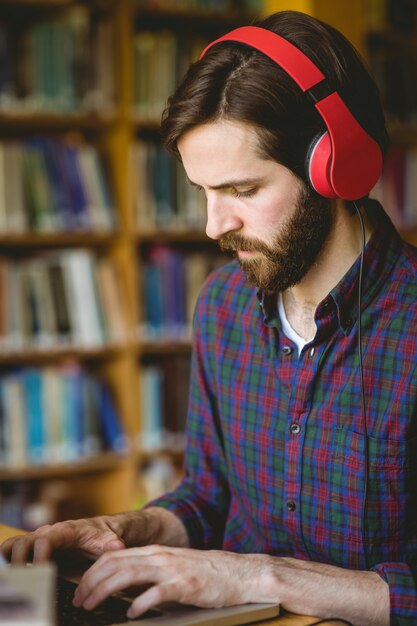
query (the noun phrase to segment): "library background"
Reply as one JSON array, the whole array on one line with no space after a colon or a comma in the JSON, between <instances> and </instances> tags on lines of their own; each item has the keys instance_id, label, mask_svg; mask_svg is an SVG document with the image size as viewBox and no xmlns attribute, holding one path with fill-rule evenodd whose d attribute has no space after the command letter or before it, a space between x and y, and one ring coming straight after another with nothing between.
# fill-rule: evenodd
<instances>
[{"instance_id":1,"label":"library background","mask_svg":"<svg viewBox=\"0 0 417 626\"><path fill-rule=\"evenodd\" d=\"M372 194L381 200L405 238L417 244L417 24L413 0L84 0L0 0L0 522L30 529L65 518L111 513L136 507L176 484L180 478L191 344L190 326L196 295L208 272L225 260L204 234L205 211L203 198L187 184L181 168L162 150L158 129L161 112L179 77L208 41L238 25L274 11L289 8L306 11L338 27L360 49L380 87L391 134L391 145L384 173Z\"/></svg>"}]
</instances>

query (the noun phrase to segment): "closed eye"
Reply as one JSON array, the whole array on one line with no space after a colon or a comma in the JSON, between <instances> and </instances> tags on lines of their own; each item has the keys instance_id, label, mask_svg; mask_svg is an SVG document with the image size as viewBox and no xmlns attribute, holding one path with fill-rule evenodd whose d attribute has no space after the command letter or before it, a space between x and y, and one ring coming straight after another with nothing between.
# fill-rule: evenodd
<instances>
[{"instance_id":1,"label":"closed eye","mask_svg":"<svg viewBox=\"0 0 417 626\"><path fill-rule=\"evenodd\" d=\"M232 195L237 198L249 198L255 195L257 191L257 188L252 188L245 190L237 190L239 189L232 187L234 188L231 188Z\"/></svg>"}]
</instances>

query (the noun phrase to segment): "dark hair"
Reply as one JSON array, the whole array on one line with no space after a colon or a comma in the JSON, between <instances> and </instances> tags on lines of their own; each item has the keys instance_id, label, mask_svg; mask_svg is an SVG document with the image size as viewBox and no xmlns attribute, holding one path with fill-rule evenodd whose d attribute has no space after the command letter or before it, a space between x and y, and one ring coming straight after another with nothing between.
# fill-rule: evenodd
<instances>
[{"instance_id":1,"label":"dark hair","mask_svg":"<svg viewBox=\"0 0 417 626\"><path fill-rule=\"evenodd\" d=\"M179 157L177 144L182 135L196 126L222 118L247 123L257 129L261 154L285 165L305 181L304 167L307 149L314 137L325 130L325 125L310 99L278 65L261 53L247 46L229 41L212 47L202 59L191 65L181 84L170 98L162 117L162 134L168 151ZM254 24L281 35L299 48L319 67L333 88L337 90L360 124L377 142L385 153L388 141L383 112L377 88L356 50L341 33L329 25L304 13L293 11L282 11Z\"/></svg>"}]
</instances>

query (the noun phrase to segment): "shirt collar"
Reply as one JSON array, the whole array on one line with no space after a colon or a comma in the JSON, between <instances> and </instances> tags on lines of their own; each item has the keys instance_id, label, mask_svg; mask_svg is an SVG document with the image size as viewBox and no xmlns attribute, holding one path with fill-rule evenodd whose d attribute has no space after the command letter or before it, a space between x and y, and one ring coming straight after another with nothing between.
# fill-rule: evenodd
<instances>
[{"instance_id":1,"label":"shirt collar","mask_svg":"<svg viewBox=\"0 0 417 626\"><path fill-rule=\"evenodd\" d=\"M391 272L401 252L402 242L389 217L378 203L372 203L368 211L368 216L374 226L373 231L364 251L361 298L362 304L362 312L367 308L386 283ZM358 317L358 291L361 254L341 280L329 294L336 306L339 326L346 335L354 325ZM316 312L316 316L320 315L321 302Z\"/></svg>"}]
</instances>

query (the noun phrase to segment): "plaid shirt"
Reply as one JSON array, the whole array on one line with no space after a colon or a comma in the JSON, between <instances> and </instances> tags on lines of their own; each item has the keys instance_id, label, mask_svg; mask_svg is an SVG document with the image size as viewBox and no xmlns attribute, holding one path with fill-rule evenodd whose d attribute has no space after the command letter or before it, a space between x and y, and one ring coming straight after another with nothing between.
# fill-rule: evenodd
<instances>
[{"instance_id":1,"label":"plaid shirt","mask_svg":"<svg viewBox=\"0 0 417 626\"><path fill-rule=\"evenodd\" d=\"M215 272L203 287L196 310L195 329L184 480L177 490L153 502L174 512L185 524L193 547L288 556L338 565L345 568L364 569L367 563L390 584L391 624L417 624L417 455L415 451L417 428L417 250L401 241L382 209L377 215L376 226L365 252L362 306L362 338L369 458L369 466L365 529L361 528L365 483L365 443L359 367L357 291L359 259L316 309L317 334L300 353L281 331L275 298L264 298L261 308L254 288L249 285L235 261Z\"/></svg>"}]
</instances>

